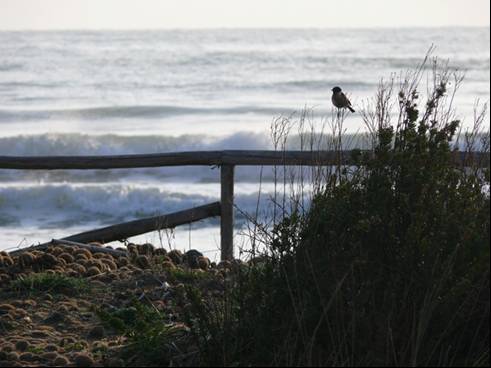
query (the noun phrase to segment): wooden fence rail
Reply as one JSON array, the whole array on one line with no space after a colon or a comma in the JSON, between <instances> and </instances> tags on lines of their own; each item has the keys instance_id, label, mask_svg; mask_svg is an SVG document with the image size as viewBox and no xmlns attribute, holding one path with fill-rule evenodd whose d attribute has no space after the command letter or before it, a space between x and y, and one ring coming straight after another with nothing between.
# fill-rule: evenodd
<instances>
[{"instance_id":1,"label":"wooden fence rail","mask_svg":"<svg viewBox=\"0 0 491 368\"><path fill-rule=\"evenodd\" d=\"M0 156L0 169L29 170L56 170L119 169L172 166L221 166L221 197L220 204L212 204L178 213L178 220L174 226L209 217L221 215L221 256L222 260L232 259L234 254L233 241L234 211L233 199L234 195L234 166L287 166L291 165L306 166L341 165L349 165L353 163L351 151L302 151L226 150L224 151L201 151L166 153L104 156L38 156L34 157L18 156ZM130 222L71 236L63 239L70 241L82 242L88 240L109 241L128 237L155 230L156 218L149 218ZM480 166L489 166L489 154L477 152L455 152L455 163L464 165L471 157L473 162ZM186 216L190 213L196 214L198 209L200 214L188 222ZM160 217L169 220L176 213Z\"/></svg>"},{"instance_id":2,"label":"wooden fence rail","mask_svg":"<svg viewBox=\"0 0 491 368\"><path fill-rule=\"evenodd\" d=\"M262 165L266 166L283 165L325 165L338 163L341 158L342 163L349 164L351 153L346 151L341 153L330 151L315 151L311 152L303 151L251 151L227 150L225 151L201 151L149 154L120 155L106 156L38 156L34 157L16 156L0 156L0 169L43 170L72 169L116 169L173 166L249 165L254 166Z\"/></svg>"},{"instance_id":3,"label":"wooden fence rail","mask_svg":"<svg viewBox=\"0 0 491 368\"><path fill-rule=\"evenodd\" d=\"M207 218L220 216L221 207L219 202L215 202L209 204L169 214L141 219L122 223L80 233L29 248L30 249L44 249L50 245L58 243L76 245L81 246L81 244L95 242L101 242L106 243L119 240L125 240L130 237L145 233L164 229L173 228L177 226L202 220ZM91 250L96 249L103 252L105 248L99 249L92 247ZM15 254L22 250L11 252L11 254ZM109 252L114 253L114 251Z\"/></svg>"}]
</instances>

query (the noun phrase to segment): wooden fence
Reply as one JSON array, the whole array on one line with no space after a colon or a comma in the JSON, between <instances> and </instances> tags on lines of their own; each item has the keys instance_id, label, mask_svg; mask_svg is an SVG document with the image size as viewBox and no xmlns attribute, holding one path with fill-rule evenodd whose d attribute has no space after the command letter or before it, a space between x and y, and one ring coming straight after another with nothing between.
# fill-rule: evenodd
<instances>
[{"instance_id":1,"label":"wooden fence","mask_svg":"<svg viewBox=\"0 0 491 368\"><path fill-rule=\"evenodd\" d=\"M227 260L232 259L234 254L233 237L234 219L234 172L235 166L288 166L292 165L305 166L336 165L348 165L352 163L350 151L337 152L328 151L251 151L228 150L224 151L198 151L169 153L102 156L39 156L35 157L17 156L0 156L0 169L31 170L62 170L112 169L176 166L219 166L221 170L221 198L219 203L213 203L171 214L132 221L86 232L62 238L67 241L80 242L102 241L106 242L123 239L140 234L156 230L173 227L211 217L220 216L221 220L221 260ZM478 153L471 153L474 162L478 162L481 166L489 165L489 156ZM456 152L456 162L465 162L470 153Z\"/></svg>"}]
</instances>

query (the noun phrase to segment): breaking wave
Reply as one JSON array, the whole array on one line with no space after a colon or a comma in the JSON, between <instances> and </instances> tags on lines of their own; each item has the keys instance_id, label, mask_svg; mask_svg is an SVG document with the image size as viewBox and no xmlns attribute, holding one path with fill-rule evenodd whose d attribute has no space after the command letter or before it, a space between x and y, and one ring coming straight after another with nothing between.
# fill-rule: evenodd
<instances>
[{"instance_id":1,"label":"breaking wave","mask_svg":"<svg viewBox=\"0 0 491 368\"><path fill-rule=\"evenodd\" d=\"M115 184L53 184L0 186L0 226L4 225L19 224L26 220L33 220L44 223L45 227L61 216L63 223L78 224L91 222L110 223L175 212L217 201L219 196L212 195L178 191L178 184L175 191L152 186L142 186ZM243 193L236 196L235 203L245 212L254 212L257 201L257 193Z\"/></svg>"}]
</instances>

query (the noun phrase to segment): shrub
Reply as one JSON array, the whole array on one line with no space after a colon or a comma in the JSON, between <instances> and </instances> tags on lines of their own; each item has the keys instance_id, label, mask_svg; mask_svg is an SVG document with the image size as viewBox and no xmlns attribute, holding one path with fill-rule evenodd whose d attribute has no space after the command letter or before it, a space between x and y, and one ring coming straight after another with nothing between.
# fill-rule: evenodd
<instances>
[{"instance_id":1,"label":"shrub","mask_svg":"<svg viewBox=\"0 0 491 368\"><path fill-rule=\"evenodd\" d=\"M425 105L419 103L418 83L427 64L426 60L415 73L402 81L399 93L394 97L393 82L381 85L372 110L369 106L363 114L374 147L369 151L352 151L357 164L349 168L338 166L323 183L318 184L308 211L293 204L270 234L266 258L238 275L220 301L205 299L189 291L190 305L188 319L200 348L203 365L482 365L489 365L489 248L490 242L489 155L484 167L474 160L469 148L464 158L456 152L460 122L453 118L450 104L454 91L448 91L451 80L456 89L462 79L435 64L431 70L433 84ZM489 143L489 133L481 134L477 128L466 136L467 143L483 136ZM391 124L391 107L398 106L398 123ZM483 114L478 115L477 126L482 123ZM485 140L481 148L489 149Z\"/></svg>"}]
</instances>

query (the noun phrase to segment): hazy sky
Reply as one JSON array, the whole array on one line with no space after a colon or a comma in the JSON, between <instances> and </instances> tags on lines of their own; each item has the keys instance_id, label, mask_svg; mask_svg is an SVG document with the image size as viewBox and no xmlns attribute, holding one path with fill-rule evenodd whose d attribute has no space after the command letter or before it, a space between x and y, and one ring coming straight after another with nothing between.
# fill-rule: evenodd
<instances>
[{"instance_id":1,"label":"hazy sky","mask_svg":"<svg viewBox=\"0 0 491 368\"><path fill-rule=\"evenodd\" d=\"M249 27L356 27L445 26L455 25L470 26L490 26L490 0L0 0L0 29L133 29L180 28Z\"/></svg>"}]
</instances>

